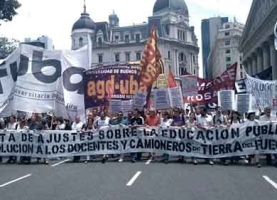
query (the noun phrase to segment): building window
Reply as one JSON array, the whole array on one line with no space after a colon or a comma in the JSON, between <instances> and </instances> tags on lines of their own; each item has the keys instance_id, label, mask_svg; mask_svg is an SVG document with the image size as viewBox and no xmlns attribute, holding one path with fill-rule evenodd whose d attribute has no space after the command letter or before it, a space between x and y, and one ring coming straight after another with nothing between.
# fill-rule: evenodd
<instances>
[{"instance_id":1,"label":"building window","mask_svg":"<svg viewBox=\"0 0 277 200\"><path fill-rule=\"evenodd\" d=\"M182 41L186 41L186 35L185 31L181 30L178 30L178 40Z\"/></svg>"},{"instance_id":2,"label":"building window","mask_svg":"<svg viewBox=\"0 0 277 200\"><path fill-rule=\"evenodd\" d=\"M130 61L130 53L128 52L125 53L126 61Z\"/></svg>"},{"instance_id":3,"label":"building window","mask_svg":"<svg viewBox=\"0 0 277 200\"><path fill-rule=\"evenodd\" d=\"M83 38L81 36L79 39L79 47L82 47L83 45Z\"/></svg>"},{"instance_id":4,"label":"building window","mask_svg":"<svg viewBox=\"0 0 277 200\"><path fill-rule=\"evenodd\" d=\"M98 61L99 63L103 63L103 54L98 54Z\"/></svg>"},{"instance_id":5,"label":"building window","mask_svg":"<svg viewBox=\"0 0 277 200\"><path fill-rule=\"evenodd\" d=\"M228 69L231 65L230 63L228 64L226 64L226 68Z\"/></svg>"},{"instance_id":6,"label":"building window","mask_svg":"<svg viewBox=\"0 0 277 200\"><path fill-rule=\"evenodd\" d=\"M120 62L120 55L121 54L117 53L115 55L115 62Z\"/></svg>"},{"instance_id":7,"label":"building window","mask_svg":"<svg viewBox=\"0 0 277 200\"><path fill-rule=\"evenodd\" d=\"M184 61L184 54L185 53L181 52L179 58L180 61Z\"/></svg>"},{"instance_id":8,"label":"building window","mask_svg":"<svg viewBox=\"0 0 277 200\"><path fill-rule=\"evenodd\" d=\"M168 51L168 59L171 59L171 53L172 52Z\"/></svg>"},{"instance_id":9,"label":"building window","mask_svg":"<svg viewBox=\"0 0 277 200\"><path fill-rule=\"evenodd\" d=\"M141 60L141 52L137 52L136 54L136 58L137 62L139 60Z\"/></svg>"},{"instance_id":10,"label":"building window","mask_svg":"<svg viewBox=\"0 0 277 200\"><path fill-rule=\"evenodd\" d=\"M196 70L194 68L194 75L196 75Z\"/></svg>"},{"instance_id":11,"label":"building window","mask_svg":"<svg viewBox=\"0 0 277 200\"><path fill-rule=\"evenodd\" d=\"M125 35L125 42L128 43L129 43L130 40L129 35Z\"/></svg>"},{"instance_id":12,"label":"building window","mask_svg":"<svg viewBox=\"0 0 277 200\"><path fill-rule=\"evenodd\" d=\"M230 49L228 49L224 52L227 54L230 54Z\"/></svg>"},{"instance_id":13,"label":"building window","mask_svg":"<svg viewBox=\"0 0 277 200\"><path fill-rule=\"evenodd\" d=\"M231 61L231 57L226 57L226 62L230 62Z\"/></svg>"},{"instance_id":14,"label":"building window","mask_svg":"<svg viewBox=\"0 0 277 200\"><path fill-rule=\"evenodd\" d=\"M241 71L243 68L241 63L240 66Z\"/></svg>"},{"instance_id":15,"label":"building window","mask_svg":"<svg viewBox=\"0 0 277 200\"><path fill-rule=\"evenodd\" d=\"M140 41L140 34L136 34L135 39L136 37L136 43L139 43Z\"/></svg>"},{"instance_id":16,"label":"building window","mask_svg":"<svg viewBox=\"0 0 277 200\"><path fill-rule=\"evenodd\" d=\"M243 72L240 72L240 77L242 80L244 73Z\"/></svg>"},{"instance_id":17,"label":"building window","mask_svg":"<svg viewBox=\"0 0 277 200\"><path fill-rule=\"evenodd\" d=\"M196 56L195 55L191 56L193 57L193 63L196 64Z\"/></svg>"},{"instance_id":18,"label":"building window","mask_svg":"<svg viewBox=\"0 0 277 200\"><path fill-rule=\"evenodd\" d=\"M230 40L226 40L225 43L226 46L230 45Z\"/></svg>"},{"instance_id":19,"label":"building window","mask_svg":"<svg viewBox=\"0 0 277 200\"><path fill-rule=\"evenodd\" d=\"M119 41L119 36L117 35L115 35L115 43L118 43Z\"/></svg>"},{"instance_id":20,"label":"building window","mask_svg":"<svg viewBox=\"0 0 277 200\"><path fill-rule=\"evenodd\" d=\"M230 27L230 25L228 24L224 27L227 29L231 28Z\"/></svg>"},{"instance_id":21,"label":"building window","mask_svg":"<svg viewBox=\"0 0 277 200\"><path fill-rule=\"evenodd\" d=\"M102 46L102 38L100 36L98 39L98 46Z\"/></svg>"},{"instance_id":22,"label":"building window","mask_svg":"<svg viewBox=\"0 0 277 200\"><path fill-rule=\"evenodd\" d=\"M225 36L229 36L230 34L230 32L225 32Z\"/></svg>"}]
</instances>

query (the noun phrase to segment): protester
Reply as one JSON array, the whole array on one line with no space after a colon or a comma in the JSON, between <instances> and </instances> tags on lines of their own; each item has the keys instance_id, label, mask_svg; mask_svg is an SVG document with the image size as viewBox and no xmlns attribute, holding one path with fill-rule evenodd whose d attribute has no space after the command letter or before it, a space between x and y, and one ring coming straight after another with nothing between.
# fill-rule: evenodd
<instances>
[{"instance_id":1,"label":"protester","mask_svg":"<svg viewBox=\"0 0 277 200\"><path fill-rule=\"evenodd\" d=\"M272 123L273 122L277 122L277 117L271 113L271 107L266 107L264 110L264 111L263 115L260 116L259 121L262 122L268 122ZM271 154L266 154L267 164L267 165L271 165L272 163L272 161ZM275 154L275 159L277 159L277 154ZM275 164L277 167L277 162Z\"/></svg>"},{"instance_id":2,"label":"protester","mask_svg":"<svg viewBox=\"0 0 277 200\"><path fill-rule=\"evenodd\" d=\"M95 130L94 124L93 123L93 119L92 117L88 117L87 122L87 123L83 125L82 132L84 134L87 132ZM86 164L90 161L93 161L95 158L95 156L90 156L88 155L87 154L86 159L84 163Z\"/></svg>"},{"instance_id":3,"label":"protester","mask_svg":"<svg viewBox=\"0 0 277 200\"><path fill-rule=\"evenodd\" d=\"M181 127L185 125L186 121L186 119L182 109L175 108L174 110L173 108L173 120L171 126ZM179 157L178 161L182 163L186 161L185 160L184 156L179 156Z\"/></svg>"},{"instance_id":4,"label":"protester","mask_svg":"<svg viewBox=\"0 0 277 200\"><path fill-rule=\"evenodd\" d=\"M72 131L75 131L79 134L83 133L82 132L82 128L83 130L84 123L81 121L79 116L76 116L75 119L76 120L72 123L71 127ZM74 156L73 158L73 162L79 162L81 158L81 156Z\"/></svg>"},{"instance_id":5,"label":"protester","mask_svg":"<svg viewBox=\"0 0 277 200\"><path fill-rule=\"evenodd\" d=\"M169 112L164 112L161 119L160 124L161 127L164 128L170 127L173 121L172 117L170 116ZM169 160L169 154L164 154L164 163L167 164L168 164Z\"/></svg>"},{"instance_id":6,"label":"protester","mask_svg":"<svg viewBox=\"0 0 277 200\"><path fill-rule=\"evenodd\" d=\"M136 127L143 126L145 124L144 119L141 115L140 111L137 109L135 109L133 115L133 116L130 121L131 126ZM137 161L140 161L142 156L142 153L140 152L136 153L138 154L132 153L131 154L131 162L133 163L137 162L136 161L137 158ZM137 156L135 160L135 155L137 155Z\"/></svg>"},{"instance_id":7,"label":"protester","mask_svg":"<svg viewBox=\"0 0 277 200\"><path fill-rule=\"evenodd\" d=\"M185 127L186 128L190 130L195 131L197 126L197 123L195 113L191 112L189 115L189 117L186 122ZM196 165L198 164L198 160L194 157L192 157L193 164Z\"/></svg>"},{"instance_id":8,"label":"protester","mask_svg":"<svg viewBox=\"0 0 277 200\"><path fill-rule=\"evenodd\" d=\"M257 112L253 111L249 111L247 115L247 125L254 126L258 125L259 121L256 119L256 115L255 113ZM259 168L261 168L260 158L260 154L258 153L257 152L254 156L254 161L256 166ZM250 156L249 159L250 162L248 163L251 163L251 160L250 160L252 156Z\"/></svg>"},{"instance_id":9,"label":"protester","mask_svg":"<svg viewBox=\"0 0 277 200\"><path fill-rule=\"evenodd\" d=\"M56 119L56 124L55 129L58 130L65 130L66 126L66 123L65 125L64 121L62 117L60 117Z\"/></svg>"},{"instance_id":10,"label":"protester","mask_svg":"<svg viewBox=\"0 0 277 200\"><path fill-rule=\"evenodd\" d=\"M202 108L201 113L201 114L197 119L197 127L205 131L211 129L212 125L213 125L212 122L212 117L208 115L207 114L207 110L206 108ZM210 165L214 165L213 159L205 159Z\"/></svg>"},{"instance_id":11,"label":"protester","mask_svg":"<svg viewBox=\"0 0 277 200\"><path fill-rule=\"evenodd\" d=\"M18 124L16 121L16 117L12 115L9 119L9 121L6 128L9 130L17 130ZM15 156L10 156L7 162L8 163L16 163L17 161L17 157Z\"/></svg>"}]
</instances>

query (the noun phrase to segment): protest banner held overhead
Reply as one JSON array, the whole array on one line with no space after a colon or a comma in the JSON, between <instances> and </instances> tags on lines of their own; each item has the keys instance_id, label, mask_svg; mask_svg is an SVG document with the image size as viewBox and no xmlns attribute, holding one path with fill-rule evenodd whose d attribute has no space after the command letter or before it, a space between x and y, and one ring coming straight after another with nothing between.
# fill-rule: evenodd
<instances>
[{"instance_id":1,"label":"protest banner held overhead","mask_svg":"<svg viewBox=\"0 0 277 200\"><path fill-rule=\"evenodd\" d=\"M84 76L85 98L85 107L86 109L94 107L103 106L108 105L108 97L110 88L114 93L110 96L114 100L128 100L132 99L134 95L136 95L139 90L139 66L135 65L120 65L118 66L109 66L92 69L86 71Z\"/></svg>"},{"instance_id":2,"label":"protest banner held overhead","mask_svg":"<svg viewBox=\"0 0 277 200\"><path fill-rule=\"evenodd\" d=\"M184 102L187 103L195 103L202 104L213 103L217 103L217 92L221 90L235 90L235 83L237 71L237 63L235 63L218 77L212 80L203 79L198 77L197 79L198 93L197 95L190 95L184 98ZM186 75L191 75L187 73Z\"/></svg>"},{"instance_id":3,"label":"protest banner held overhead","mask_svg":"<svg viewBox=\"0 0 277 200\"><path fill-rule=\"evenodd\" d=\"M41 48L22 44L19 48L12 53L1 65L0 90L0 103L1 111L4 111L5 115L11 115L11 113L7 113L7 107L10 112L14 110L32 113L46 113L51 109L56 115L68 118L73 118L77 115L82 115L84 112L84 103L79 99L83 99L84 92L83 83L83 71L89 68L89 65L87 57L87 47L84 47L76 51L47 51Z\"/></svg>"}]
</instances>

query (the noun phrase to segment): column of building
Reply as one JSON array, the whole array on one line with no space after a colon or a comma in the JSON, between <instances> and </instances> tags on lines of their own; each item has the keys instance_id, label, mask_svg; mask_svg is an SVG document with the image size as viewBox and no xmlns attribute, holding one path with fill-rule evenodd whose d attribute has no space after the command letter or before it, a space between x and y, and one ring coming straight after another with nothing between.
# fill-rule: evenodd
<instances>
[{"instance_id":1,"label":"column of building","mask_svg":"<svg viewBox=\"0 0 277 200\"><path fill-rule=\"evenodd\" d=\"M275 50L274 41L274 36L271 36L269 39L269 47L270 61L270 65L272 68L272 78L273 80L277 80L277 51Z\"/></svg>"}]
</instances>

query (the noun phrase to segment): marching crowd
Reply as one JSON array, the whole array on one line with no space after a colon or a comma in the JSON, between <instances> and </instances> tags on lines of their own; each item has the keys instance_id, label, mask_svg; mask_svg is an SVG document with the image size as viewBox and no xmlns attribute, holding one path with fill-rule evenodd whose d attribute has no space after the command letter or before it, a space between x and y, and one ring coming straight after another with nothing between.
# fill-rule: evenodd
<instances>
[{"instance_id":1,"label":"marching crowd","mask_svg":"<svg viewBox=\"0 0 277 200\"><path fill-rule=\"evenodd\" d=\"M111 113L102 110L94 109L87 115L85 124L78 115L73 122L62 118L49 115L31 114L33 115L29 118L23 116L16 118L14 115L6 119L0 119L0 129L19 130L17 131L28 130L73 130L81 133L92 130L115 125L140 126L157 126L167 128L165 127L173 126L184 127L192 129L199 128L197 129L207 130L216 127L222 127L227 126L235 127L245 122L256 124L260 121L277 122L277 116L273 115L270 107L265 108L259 115L251 111L243 115L236 111L222 111L221 107L216 107L213 112L208 112L206 108L202 108L197 106L192 106L187 109L176 108L165 111L157 111L153 108L151 108L142 112L136 109L132 112L125 113L121 112L111 114ZM257 154L248 156L223 158L219 159L219 163L225 165L242 162L245 164L254 164L258 167L261 167L261 159L266 156L266 162L269 165L275 164L277 167L277 156L269 154L265 155L261 155ZM10 155L6 163L31 163L31 157L22 157L18 158ZM110 156L114 158L118 158L118 162L123 162L127 155L103 155L101 158L103 164L108 160ZM142 160L142 153L130 153L130 159L132 163ZM194 158L187 158L180 156L177 161L184 163L191 159L193 164L197 165L200 159ZM164 154L162 157L162 161L167 164L170 160L170 155ZM84 162L86 163L95 159L96 159L96 156L87 156ZM82 157L74 155L73 162L80 162ZM149 160L150 159L155 160L156 155L152 153L147 154ZM208 164L213 165L215 161L212 159L204 159ZM44 163L48 165L48 160L44 158ZM4 161L0 156L0 163ZM39 158L36 162L40 162Z\"/></svg>"}]
</instances>

